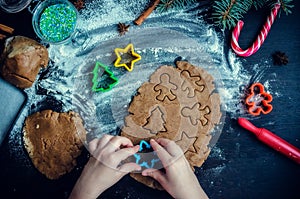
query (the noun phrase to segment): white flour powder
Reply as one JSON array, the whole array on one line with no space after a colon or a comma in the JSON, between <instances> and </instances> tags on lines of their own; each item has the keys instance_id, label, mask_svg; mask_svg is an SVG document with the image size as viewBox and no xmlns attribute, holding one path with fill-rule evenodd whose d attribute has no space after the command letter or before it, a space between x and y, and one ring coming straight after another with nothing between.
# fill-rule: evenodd
<instances>
[{"instance_id":1,"label":"white flour powder","mask_svg":"<svg viewBox=\"0 0 300 199\"><path fill-rule=\"evenodd\" d=\"M123 124L123 119L129 104L138 87L144 82L148 80L149 75L155 71L157 67L165 64L174 65L174 60L179 57L207 70L214 76L217 87L222 99L223 108L232 118L242 110L240 106L240 99L243 93L240 88L248 84L251 76L243 68L241 63L231 51L225 57L223 35L216 33L212 27L204 22L202 18L196 15L204 10L196 4L194 8L187 11L172 11L164 13L155 12L140 26L135 26L131 23L143 10L148 1L141 0L133 1L95 0L86 4L86 8L81 11L81 17L77 28L88 33L90 40L83 51L81 47L74 48L72 44L52 45L48 48L50 57L53 62L46 71L42 72L43 77L31 88L26 90L28 101L26 106L9 136L10 155L18 160L21 165L29 165L28 160L22 147L21 130L25 117L43 107L44 100L54 100L53 104L61 106L61 111L73 110L80 113L84 119L87 130L97 136L106 133L116 134ZM119 79L120 83L112 90L106 93L91 93L91 86L92 71L96 61L100 61L109 67ZM130 43L134 44L136 52L142 56L142 60L136 63L134 70L130 72L112 67L115 59L114 48L123 48ZM131 25L128 33L120 37L116 27L119 22ZM222 130L220 126L219 131L218 137Z\"/></svg>"}]
</instances>

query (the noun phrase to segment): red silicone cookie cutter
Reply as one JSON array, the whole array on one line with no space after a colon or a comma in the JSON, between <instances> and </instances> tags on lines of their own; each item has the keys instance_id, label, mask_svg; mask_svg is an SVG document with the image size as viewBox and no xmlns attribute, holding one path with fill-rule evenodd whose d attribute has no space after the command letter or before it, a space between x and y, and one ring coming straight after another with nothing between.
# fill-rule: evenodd
<instances>
[{"instance_id":1,"label":"red silicone cookie cutter","mask_svg":"<svg viewBox=\"0 0 300 199\"><path fill-rule=\"evenodd\" d=\"M260 113L267 114L271 112L273 108L271 104L270 103L272 100L272 95L268 93L265 92L264 87L261 83L255 83L251 85L250 89L250 93L245 102L247 106L248 110L248 111L251 115L256 116L260 115Z\"/></svg>"}]
</instances>

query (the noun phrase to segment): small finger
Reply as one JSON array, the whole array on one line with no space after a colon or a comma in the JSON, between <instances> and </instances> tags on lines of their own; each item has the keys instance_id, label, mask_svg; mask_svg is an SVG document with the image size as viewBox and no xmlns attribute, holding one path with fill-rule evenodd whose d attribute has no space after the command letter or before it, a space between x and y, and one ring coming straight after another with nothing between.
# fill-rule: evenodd
<instances>
[{"instance_id":1,"label":"small finger","mask_svg":"<svg viewBox=\"0 0 300 199\"><path fill-rule=\"evenodd\" d=\"M139 148L138 144L137 146L125 148L119 150L112 154L113 157L116 162L116 163L120 163L123 159L124 160L130 156L138 152Z\"/></svg>"},{"instance_id":2,"label":"small finger","mask_svg":"<svg viewBox=\"0 0 300 199\"><path fill-rule=\"evenodd\" d=\"M106 135L104 135L99 139L97 148L101 148L100 149L106 146L108 142L109 143L114 137L115 136L104 134Z\"/></svg>"},{"instance_id":3,"label":"small finger","mask_svg":"<svg viewBox=\"0 0 300 199\"><path fill-rule=\"evenodd\" d=\"M97 148L99 139L96 138L94 139L88 143L88 145L90 153L93 153Z\"/></svg>"},{"instance_id":4,"label":"small finger","mask_svg":"<svg viewBox=\"0 0 300 199\"><path fill-rule=\"evenodd\" d=\"M164 167L168 165L170 160L172 157L164 148L153 139L152 140L151 138L150 143L153 149L157 154L157 155L161 161Z\"/></svg>"},{"instance_id":5,"label":"small finger","mask_svg":"<svg viewBox=\"0 0 300 199\"><path fill-rule=\"evenodd\" d=\"M109 135L105 135L107 134L103 135L100 139L98 138L95 139L90 142L89 145L90 152L93 156L97 157L103 149L110 141L113 137L114 136Z\"/></svg>"},{"instance_id":6,"label":"small finger","mask_svg":"<svg viewBox=\"0 0 300 199\"><path fill-rule=\"evenodd\" d=\"M124 173L124 175L131 172L136 171L140 171L142 169L141 166L135 163L131 162L132 163L127 163L120 166L118 169L120 172Z\"/></svg>"},{"instance_id":7,"label":"small finger","mask_svg":"<svg viewBox=\"0 0 300 199\"><path fill-rule=\"evenodd\" d=\"M162 138L160 138L157 140L157 144L158 143L166 149L172 156L177 157L183 155L183 151L182 150L174 141L168 139Z\"/></svg>"},{"instance_id":8,"label":"small finger","mask_svg":"<svg viewBox=\"0 0 300 199\"><path fill-rule=\"evenodd\" d=\"M152 169L153 168L149 169L145 169L142 173L143 176L146 176L151 177L155 179L157 181L163 186L166 184L167 184L167 180L166 175L161 171L156 169Z\"/></svg>"},{"instance_id":9,"label":"small finger","mask_svg":"<svg viewBox=\"0 0 300 199\"><path fill-rule=\"evenodd\" d=\"M120 136L116 136L114 137L109 141L111 142L107 144L107 151L110 152L114 152L122 146L128 147L132 147L133 146L132 142L128 138Z\"/></svg>"}]
</instances>

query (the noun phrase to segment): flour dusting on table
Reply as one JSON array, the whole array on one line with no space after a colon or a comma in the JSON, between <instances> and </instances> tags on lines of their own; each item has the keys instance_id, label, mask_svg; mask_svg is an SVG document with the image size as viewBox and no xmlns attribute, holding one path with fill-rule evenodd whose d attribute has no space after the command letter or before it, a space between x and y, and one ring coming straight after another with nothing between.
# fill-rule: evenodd
<instances>
[{"instance_id":1,"label":"flour dusting on table","mask_svg":"<svg viewBox=\"0 0 300 199\"><path fill-rule=\"evenodd\" d=\"M51 60L52 60L48 68L40 72L40 76L32 88L24 90L28 95L28 101L26 106L9 136L10 154L18 160L23 165L28 163L21 143L22 128L25 117L42 109L51 108L60 111L66 111L73 110L80 113L84 120L87 131L95 137L100 136L105 133L117 134L122 126L124 117L127 113L128 106L137 89L160 65L174 65L174 60L179 58L188 61L194 65L203 67L215 77L215 83L220 94L225 117L225 112L233 117L241 111L240 99L244 92L240 88L250 82L250 75L243 68L241 62L232 51L224 53L224 35L215 32L213 27L205 23L203 19L197 15L204 10L197 4L189 10L183 11L171 11L164 13L155 12L140 26L135 26L131 23L143 10L148 1L128 1L122 0L117 2L112 0L103 1L95 0L86 4L86 8L81 11L81 18L78 24L78 29L88 34L90 39L83 48L75 47L71 44L57 45L52 45L48 48ZM108 66L119 79L120 83L108 93L92 93L91 86L92 71L96 60ZM114 54L114 48L123 48L130 43L134 44L136 52L142 56L142 60L136 63L134 70L130 73L124 70L113 67L113 63L116 58ZM121 37L117 31L117 24L120 22L131 25L128 33ZM217 138L222 131L223 121L217 129Z\"/></svg>"}]
</instances>

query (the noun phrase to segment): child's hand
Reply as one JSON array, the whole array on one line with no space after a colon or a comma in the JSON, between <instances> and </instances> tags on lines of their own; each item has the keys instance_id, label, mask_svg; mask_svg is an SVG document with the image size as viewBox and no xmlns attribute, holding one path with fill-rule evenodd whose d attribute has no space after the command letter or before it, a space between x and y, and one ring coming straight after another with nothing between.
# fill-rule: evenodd
<instances>
[{"instance_id":1,"label":"child's hand","mask_svg":"<svg viewBox=\"0 0 300 199\"><path fill-rule=\"evenodd\" d=\"M96 198L105 190L120 180L126 174L135 170L141 170L140 166L134 163L127 163L120 166L121 161L134 154L139 151L139 146L133 146L132 142L128 139L124 137L116 136L105 135L100 139L95 139L89 143L90 154L94 155L90 159L85 167L72 192L69 199L81 198L88 199L92 198ZM121 150L121 146L124 147Z\"/></svg>"},{"instance_id":2,"label":"child's hand","mask_svg":"<svg viewBox=\"0 0 300 199\"><path fill-rule=\"evenodd\" d=\"M193 199L199 199L208 198L207 196L201 187L196 177L184 155L180 147L174 142L170 140L162 138L160 138L156 141L152 139L150 140L150 144L160 159L164 167L166 172L164 174L162 171L154 169L147 169L142 172L142 175L152 177L159 182L170 195L175 198L186 199L184 198Z\"/></svg>"}]
</instances>

